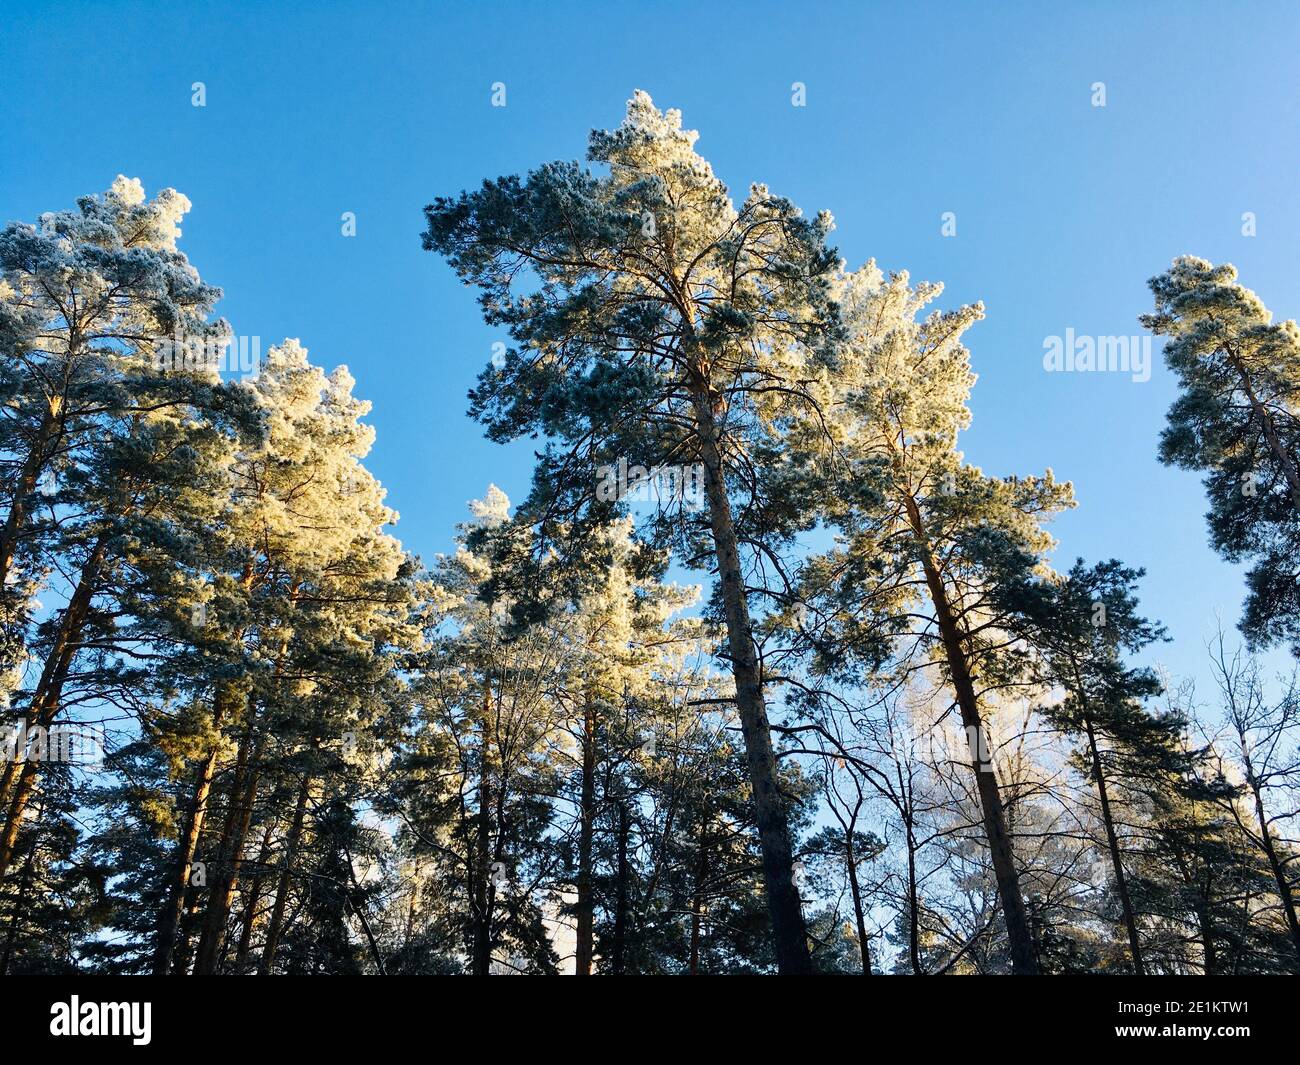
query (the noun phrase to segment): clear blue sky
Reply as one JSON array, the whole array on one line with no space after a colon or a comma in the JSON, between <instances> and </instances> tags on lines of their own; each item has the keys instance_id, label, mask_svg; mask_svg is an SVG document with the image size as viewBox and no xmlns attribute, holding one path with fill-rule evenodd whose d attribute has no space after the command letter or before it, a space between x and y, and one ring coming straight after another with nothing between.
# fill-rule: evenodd
<instances>
[{"instance_id":1,"label":"clear blue sky","mask_svg":"<svg viewBox=\"0 0 1300 1065\"><path fill-rule=\"evenodd\" d=\"M811 210L832 210L841 251L853 266L868 258L947 285L944 303L985 300L988 318L969 333L977 373L973 428L962 443L969 460L996 474L1052 469L1075 484L1081 507L1056 525L1061 560L1117 556L1149 570L1142 599L1178 640L1159 654L1175 672L1201 672L1202 645L1216 608L1235 624L1242 577L1208 550L1198 479L1158 465L1154 447L1173 388L1161 364L1144 385L1121 375L1045 374L1040 361L1049 334L1133 335L1149 301L1144 282L1181 252L1232 262L1280 317L1300 316L1296 250L1300 245L1297 41L1300 17L1295 6L1202 3L1041 5L708 3L250 4L7 3L0 41L0 219L30 219L106 187L118 172L184 191L194 202L182 246L207 280L226 289L221 309L239 334L300 337L320 365L348 364L379 433L370 466L388 487L404 543L427 556L446 547L467 502L494 480L517 500L526 491L531 453L488 444L465 414L465 394L497 338L481 323L473 297L419 242L424 203L496 175L583 154L588 128L617 124L635 87L702 132L698 147L736 192L758 179ZM491 84L506 83L508 107L490 107ZM957 213L957 237L940 236L942 212ZM791 107L792 82L807 84L807 107ZM357 237L340 235L342 212L356 212ZM194 81L206 83L207 107L190 106ZM1244 211L1257 215L1257 237L1240 235ZM1105 82L1107 107L1091 106L1092 83Z\"/></svg>"}]
</instances>

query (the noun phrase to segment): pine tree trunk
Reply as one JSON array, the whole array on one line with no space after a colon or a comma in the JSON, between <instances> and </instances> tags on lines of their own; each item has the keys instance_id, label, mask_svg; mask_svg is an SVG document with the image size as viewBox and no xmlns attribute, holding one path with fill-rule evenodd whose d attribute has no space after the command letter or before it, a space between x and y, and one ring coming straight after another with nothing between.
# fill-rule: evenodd
<instances>
[{"instance_id":1,"label":"pine tree trunk","mask_svg":"<svg viewBox=\"0 0 1300 1065\"><path fill-rule=\"evenodd\" d=\"M235 776L231 789L231 805L227 812L219 853L219 881L209 893L208 907L196 955L194 971L196 975L214 975L221 962L229 918L262 775L262 760L267 741L266 733L259 733L255 703L248 709L246 731L240 745ZM282 638L275 660L274 677L277 683L281 677L289 640L287 635ZM251 559L245 565L241 578L245 593L252 589L255 578ZM295 610L301 581L296 578L291 581L287 596L289 610Z\"/></svg>"},{"instance_id":2,"label":"pine tree trunk","mask_svg":"<svg viewBox=\"0 0 1300 1065\"><path fill-rule=\"evenodd\" d=\"M34 726L49 730L58 712L63 688L78 648L78 643L97 586L107 547L107 534L102 534L96 543L83 568L76 588L65 610L33 696L30 710ZM35 788L40 762L26 757L21 761L7 762L0 792L11 795L4 828L0 836L0 880L4 877L12 860L14 847L25 809Z\"/></svg>"},{"instance_id":3,"label":"pine tree trunk","mask_svg":"<svg viewBox=\"0 0 1300 1065\"><path fill-rule=\"evenodd\" d=\"M1300 511L1300 471L1284 447L1278 435L1272 414L1258 398L1249 375L1236 354L1227 348L1231 362L1238 375L1252 409L1260 420L1266 440L1287 481L1293 506Z\"/></svg>"},{"instance_id":4,"label":"pine tree trunk","mask_svg":"<svg viewBox=\"0 0 1300 1065\"><path fill-rule=\"evenodd\" d=\"M26 529L28 516L26 501L36 489L39 479L48 459L49 445L60 419L52 409L47 409L19 473L9 513L0 532L0 588L8 588L8 580L16 553L18 543Z\"/></svg>"},{"instance_id":5,"label":"pine tree trunk","mask_svg":"<svg viewBox=\"0 0 1300 1065\"><path fill-rule=\"evenodd\" d=\"M206 952L205 941L211 937L207 929L219 896L225 892L233 844L241 811L241 801L248 778L249 762L253 740L251 728L242 737L237 753L233 776L229 785L226 811L214 864L214 873L208 886L207 903L196 953L194 971L195 975L203 975L200 959Z\"/></svg>"},{"instance_id":6,"label":"pine tree trunk","mask_svg":"<svg viewBox=\"0 0 1300 1065\"><path fill-rule=\"evenodd\" d=\"M869 938L867 934L864 909L857 870L857 861L852 839L852 826L846 834L846 862L854 910L856 931L860 953L863 976L872 974Z\"/></svg>"},{"instance_id":7,"label":"pine tree trunk","mask_svg":"<svg viewBox=\"0 0 1300 1065\"><path fill-rule=\"evenodd\" d=\"M919 889L916 864L916 844L910 816L906 822L907 847L908 897L908 938L909 956L913 975L924 975L920 957L919 930Z\"/></svg>"},{"instance_id":8,"label":"pine tree trunk","mask_svg":"<svg viewBox=\"0 0 1300 1065\"><path fill-rule=\"evenodd\" d=\"M193 960L194 949L193 936L199 921L201 893L193 888L186 891L184 908L179 926L171 974L181 976L188 974Z\"/></svg>"},{"instance_id":9,"label":"pine tree trunk","mask_svg":"<svg viewBox=\"0 0 1300 1065\"><path fill-rule=\"evenodd\" d=\"M0 748L0 756L5 762L4 772L0 772L0 816L4 819L2 823L7 823L7 813L11 800L11 790L16 774L18 759L25 751L25 745L20 749L18 744L25 744L24 738L21 731L15 739L14 759L7 758L7 749ZM4 737L6 733L0 730L0 737ZM20 727L15 723L14 728Z\"/></svg>"},{"instance_id":10,"label":"pine tree trunk","mask_svg":"<svg viewBox=\"0 0 1300 1065\"><path fill-rule=\"evenodd\" d=\"M630 864L628 855L630 831L630 819L625 799L620 801L618 807L618 834L616 876L617 880L614 928L611 955L611 974L623 975L625 970L627 930L630 904L629 891Z\"/></svg>"},{"instance_id":11,"label":"pine tree trunk","mask_svg":"<svg viewBox=\"0 0 1300 1065\"><path fill-rule=\"evenodd\" d=\"M7 975L22 921L26 914L28 899L32 884L34 861L38 842L37 835L32 832L19 878L18 892L15 898L6 935L3 952L0 956L0 976Z\"/></svg>"},{"instance_id":12,"label":"pine tree trunk","mask_svg":"<svg viewBox=\"0 0 1300 1065\"><path fill-rule=\"evenodd\" d=\"M212 750L200 764L183 832L179 838L176 855L157 929L153 966L153 974L157 976L169 974L173 964L176 932L184 908L186 891L189 881L206 810L217 760L217 750Z\"/></svg>"},{"instance_id":13,"label":"pine tree trunk","mask_svg":"<svg viewBox=\"0 0 1300 1065\"><path fill-rule=\"evenodd\" d=\"M194 964L194 975L211 975L216 972L225 936L227 923L261 777L260 766L264 740L259 739L254 749L251 726L242 743L231 792L231 803L223 830L217 879L209 893L208 906Z\"/></svg>"},{"instance_id":14,"label":"pine tree trunk","mask_svg":"<svg viewBox=\"0 0 1300 1065\"><path fill-rule=\"evenodd\" d=\"M301 841L312 780L310 774L304 773L297 796L289 834L286 842L274 904L267 928L266 940L258 967L259 976L270 974L282 931L291 883L292 867Z\"/></svg>"},{"instance_id":15,"label":"pine tree trunk","mask_svg":"<svg viewBox=\"0 0 1300 1065\"><path fill-rule=\"evenodd\" d=\"M265 878L265 869L270 857L272 839L276 825L275 819L270 819L265 827L257 858L257 867L248 889L248 895L241 920L241 931L234 962L234 972L243 974L251 947L252 934L257 921L257 911Z\"/></svg>"},{"instance_id":16,"label":"pine tree trunk","mask_svg":"<svg viewBox=\"0 0 1300 1065\"><path fill-rule=\"evenodd\" d=\"M699 975L701 920L700 902L697 884L697 890L693 893L691 909L691 926L689 944L689 974L693 976Z\"/></svg>"},{"instance_id":17,"label":"pine tree trunk","mask_svg":"<svg viewBox=\"0 0 1300 1065\"><path fill-rule=\"evenodd\" d=\"M1300 921L1297 916L1297 909L1291 884L1287 878L1285 869L1279 858L1262 797L1262 790L1248 753L1244 757L1246 779L1253 796L1257 819L1260 826L1260 844L1274 877L1297 957L1295 971L1300 974ZM1246 747L1243 742L1243 754Z\"/></svg>"},{"instance_id":18,"label":"pine tree trunk","mask_svg":"<svg viewBox=\"0 0 1300 1065\"><path fill-rule=\"evenodd\" d=\"M491 691L490 682L485 682L483 717L481 724L481 742L476 839L472 968L473 975L486 976L490 974L491 954L491 910L492 906L490 836L491 801L490 792L490 735Z\"/></svg>"},{"instance_id":19,"label":"pine tree trunk","mask_svg":"<svg viewBox=\"0 0 1300 1065\"><path fill-rule=\"evenodd\" d=\"M977 750L972 752L972 766L981 802L984 824L1008 936L1013 974L1034 975L1038 970L1031 932L1022 896L1000 790L991 766L983 767ZM984 728L960 629L949 602L946 588L931 553L927 536L916 500L907 494L904 505L919 546L922 564L963 724L977 747L984 741Z\"/></svg>"},{"instance_id":20,"label":"pine tree trunk","mask_svg":"<svg viewBox=\"0 0 1300 1065\"><path fill-rule=\"evenodd\" d=\"M689 975L700 975L700 950L703 908L703 893L708 874L708 824L706 820L701 826L698 843L699 854L694 875L691 903L691 928L689 944Z\"/></svg>"},{"instance_id":21,"label":"pine tree trunk","mask_svg":"<svg viewBox=\"0 0 1300 1065\"><path fill-rule=\"evenodd\" d=\"M801 902L794 880L792 841L785 804L780 793L777 760L772 743L741 566L737 536L725 482L724 462L719 447L719 432L708 388L695 374L691 388L701 459L705 472L705 485L735 687L736 705L741 724L762 857L767 901L779 973L787 975L807 975L812 969Z\"/></svg>"},{"instance_id":22,"label":"pine tree trunk","mask_svg":"<svg viewBox=\"0 0 1300 1065\"><path fill-rule=\"evenodd\" d=\"M1218 975L1218 962L1216 944L1208 909L1199 909L1197 914L1200 929L1203 953L1203 975L1208 976Z\"/></svg>"},{"instance_id":23,"label":"pine tree trunk","mask_svg":"<svg viewBox=\"0 0 1300 1065\"><path fill-rule=\"evenodd\" d=\"M1134 913L1129 894L1103 770L1093 724L1089 716L1085 716L1084 721L1094 777L1098 791L1099 800L1118 892L1120 897L1135 975L1145 975L1145 967Z\"/></svg>"},{"instance_id":24,"label":"pine tree trunk","mask_svg":"<svg viewBox=\"0 0 1300 1065\"><path fill-rule=\"evenodd\" d=\"M183 911L193 863L202 831L220 749L214 747L200 763L183 833L179 839L175 864L159 921L154 958L154 975L166 975L171 971L174 958L176 933ZM226 712L226 703L231 697L229 691L223 687L216 692L213 709L213 725L219 730Z\"/></svg>"},{"instance_id":25,"label":"pine tree trunk","mask_svg":"<svg viewBox=\"0 0 1300 1065\"><path fill-rule=\"evenodd\" d=\"M576 922L575 975L590 975L594 949L593 938L594 912L592 874L592 857L595 811L596 731L597 718L594 699L588 694L585 700L582 746L582 770L578 859Z\"/></svg>"}]
</instances>

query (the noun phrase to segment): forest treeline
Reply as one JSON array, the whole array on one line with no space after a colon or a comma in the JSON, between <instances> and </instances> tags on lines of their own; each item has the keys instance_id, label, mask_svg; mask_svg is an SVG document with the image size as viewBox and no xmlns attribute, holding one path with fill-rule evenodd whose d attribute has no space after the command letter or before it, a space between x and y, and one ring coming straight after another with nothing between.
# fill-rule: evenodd
<instances>
[{"instance_id":1,"label":"forest treeline","mask_svg":"<svg viewBox=\"0 0 1300 1065\"><path fill-rule=\"evenodd\" d=\"M1300 332L1272 316L1230 267L1184 256L1153 281L1152 330L1180 387L1157 447L1164 463L1203 472L1212 544L1227 561L1250 563L1241 640L1222 634L1205 652L1217 690L1199 692L1156 667L1164 631L1137 600L1141 570L1109 556L1053 568L1047 523L1075 500L1050 470L990 476L958 451L974 377L964 337L984 308L933 309L942 289L868 264L850 271L828 241L832 223L755 184L738 203L694 149L695 134L638 92L619 129L592 132L587 163L552 163L428 205L422 243L478 293L484 321L502 338L470 394L470 413L493 441L537 440L533 487L515 507L494 485L470 506L451 552L423 563L396 540L384 489L364 465L375 436L347 369L324 373L295 339L269 348L253 374L221 372L233 339L210 286L177 247L186 197L120 177L107 192L0 232L0 664L6 749L0 785L0 971L184 974L1300 973L1296 820L1300 797L1300 690L1265 675L1255 652L1300 644Z\"/></svg>"}]
</instances>

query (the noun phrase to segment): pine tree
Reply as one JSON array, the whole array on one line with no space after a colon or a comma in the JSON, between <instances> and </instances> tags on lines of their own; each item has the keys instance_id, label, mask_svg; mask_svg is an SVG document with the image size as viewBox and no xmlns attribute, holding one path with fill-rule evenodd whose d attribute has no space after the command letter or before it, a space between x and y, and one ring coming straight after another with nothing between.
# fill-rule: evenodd
<instances>
[{"instance_id":1,"label":"pine tree","mask_svg":"<svg viewBox=\"0 0 1300 1065\"><path fill-rule=\"evenodd\" d=\"M684 672L689 656L703 654L704 634L698 622L684 620L668 625L672 615L692 605L699 592L660 583L666 557L634 541L631 520L613 523L595 538L583 592L566 612L553 612L547 623L562 630L571 646L562 669L549 682L575 749L568 756L576 771L569 774L576 815L577 843L574 861L575 973L589 976L596 956L596 881L599 875L598 834L608 796L606 783L615 765L631 755L628 724L633 717L650 718L645 710L661 698L660 687L704 686Z\"/></svg>"},{"instance_id":2,"label":"pine tree","mask_svg":"<svg viewBox=\"0 0 1300 1065\"><path fill-rule=\"evenodd\" d=\"M412 696L416 709L413 735L403 752L392 801L402 824L402 853L422 868L422 896L439 899L451 912L448 922L453 938L444 945L446 955L465 957L472 975L490 975L495 964L537 972L556 972L558 962L544 928L544 895L553 886L550 871L559 859L547 833L552 815L549 797L557 791L559 771L553 746L562 720L548 693L547 677L562 667L568 649L561 635L542 625L515 626L508 601L486 595L494 572L491 557L468 546L475 532L507 525L510 501L492 485L485 499L471 503L472 520L461 526L456 554L440 558L431 576L433 600L427 621L429 649L416 660Z\"/></svg>"},{"instance_id":3,"label":"pine tree","mask_svg":"<svg viewBox=\"0 0 1300 1065\"><path fill-rule=\"evenodd\" d=\"M1025 649L1006 636L1004 615L992 590L1035 569L1052 542L1039 522L1072 503L1070 487L1051 478L993 478L964 463L956 448L958 433L970 423L967 399L974 378L960 337L983 313L979 305L917 318L942 289L936 285L911 286L905 272L885 279L873 262L844 279L839 291L848 335L834 377L835 399L823 423L833 426L831 448L823 444L821 423L793 436L795 451L790 477L822 477L828 518L844 531L846 545L807 565L802 590L786 614L797 615L800 601L815 609L805 625L805 645L822 659L820 669L834 669L845 656L874 666L894 658L939 666L972 743L971 761L1016 973L1033 973L1035 961L1003 795L991 759L977 748L989 749L988 710L997 695L1027 683Z\"/></svg>"},{"instance_id":4,"label":"pine tree","mask_svg":"<svg viewBox=\"0 0 1300 1065\"><path fill-rule=\"evenodd\" d=\"M1153 671L1126 666L1123 655L1138 652L1164 634L1162 629L1138 615L1134 586L1142 571L1126 568L1114 559L1088 568L1080 559L1064 577L1033 581L1021 586L1005 585L997 591L1009 609L1024 620L1024 635L1042 655L1043 680L1063 693L1063 699L1040 709L1047 722L1083 744L1077 763L1096 792L1112 872L1127 937L1133 972L1145 972L1138 920L1128 891L1120 832L1120 813L1114 809L1116 789L1126 791L1171 765L1185 721L1174 715L1152 715L1141 703L1161 690Z\"/></svg>"},{"instance_id":5,"label":"pine tree","mask_svg":"<svg viewBox=\"0 0 1300 1065\"><path fill-rule=\"evenodd\" d=\"M1204 749L1183 741L1181 764L1150 789L1150 816L1143 829L1148 844L1135 856L1137 869L1131 886L1136 906L1163 922L1147 951L1148 969L1208 975L1289 972L1293 964L1288 932L1280 922L1260 920L1259 913L1275 887L1270 869L1224 808L1237 788L1217 774Z\"/></svg>"},{"instance_id":6,"label":"pine tree","mask_svg":"<svg viewBox=\"0 0 1300 1065\"><path fill-rule=\"evenodd\" d=\"M50 512L60 473L87 461L106 418L189 401L194 375L179 373L165 380L149 373L180 338L204 354L218 352L230 336L227 324L207 318L221 291L204 283L177 247L178 223L191 206L187 198L170 188L147 201L139 181L119 176L105 195L80 198L77 210L45 213L38 224L9 223L0 234L0 391L6 416L0 422L0 487L7 507L0 531L0 592L3 596L4 655L0 667L9 672L19 667L25 646L22 631L28 602L51 568L55 526Z\"/></svg>"},{"instance_id":7,"label":"pine tree","mask_svg":"<svg viewBox=\"0 0 1300 1065\"><path fill-rule=\"evenodd\" d=\"M188 873L203 842L214 779L230 770L222 804L221 830L207 833L209 877L194 964L196 973L214 972L220 961L250 834L259 828L259 790L289 785L288 823L269 830L279 859L260 962L265 970L274 963L298 856L317 789L343 769L344 745L367 748L366 733L387 702L380 694L397 666L397 657L419 639L411 623L411 567L399 543L384 529L397 518L383 503L383 489L361 464L373 441L373 431L361 422L369 406L351 396L353 381L344 368L328 375L310 364L297 341L273 347L251 388L264 415L265 431L259 444L239 451L231 464L212 569L197 592L204 607L196 617L207 642L206 713L199 732L209 738L198 746L165 909L160 915L155 971L166 972L175 947L174 934L184 910ZM178 612L193 614L193 599L177 601Z\"/></svg>"},{"instance_id":8,"label":"pine tree","mask_svg":"<svg viewBox=\"0 0 1300 1065\"><path fill-rule=\"evenodd\" d=\"M649 468L701 464L707 522L677 506L650 523L661 538L716 564L722 613L744 735L779 967L784 974L810 970L803 917L793 882L790 827L780 792L741 553L751 545L775 548L790 531L813 520L792 501L754 495L750 455L774 429L777 410L814 405L816 396L802 385L834 330L828 283L836 258L825 242L830 216L804 219L794 205L756 184L739 208L694 148L696 133L682 130L678 111L659 112L645 93L636 93L619 130L591 134L588 159L609 169L600 176L576 163L549 163L524 178L506 176L458 197L440 198L427 208L425 247L443 254L463 279L479 287L485 320L508 330L514 343L497 366L485 370L472 397L472 411L497 441L542 431L558 442L539 466L534 497L524 508L545 526L547 519L605 524L615 503L598 495L596 469L623 461ZM517 293L513 285L524 278L538 279L533 292Z\"/></svg>"},{"instance_id":9,"label":"pine tree","mask_svg":"<svg viewBox=\"0 0 1300 1065\"><path fill-rule=\"evenodd\" d=\"M1293 561L1300 546L1300 331L1293 320L1277 323L1255 293L1239 284L1235 267L1188 256L1175 259L1170 269L1148 282L1155 297L1155 312L1141 318L1143 325L1166 338L1165 357L1182 390L1171 406L1158 450L1163 463L1203 472L1210 509L1207 515L1213 547L1230 561L1254 560L1241 627L1250 639L1261 644L1288 641L1300 652L1300 591Z\"/></svg>"},{"instance_id":10,"label":"pine tree","mask_svg":"<svg viewBox=\"0 0 1300 1065\"><path fill-rule=\"evenodd\" d=\"M1279 907L1291 937L1297 971L1300 971L1300 920L1297 915L1295 874L1290 870L1297 857L1296 843L1287 826L1295 818L1293 796L1300 752L1295 745L1300 724L1300 700L1294 675L1278 700L1267 698L1258 662L1244 655L1241 649L1229 653L1221 630L1210 646L1211 663L1236 764L1219 754L1219 773L1242 781L1240 794L1227 797L1224 804L1240 830L1266 860L1275 882Z\"/></svg>"},{"instance_id":11,"label":"pine tree","mask_svg":"<svg viewBox=\"0 0 1300 1065\"><path fill-rule=\"evenodd\" d=\"M101 586L124 553L163 536L156 512L170 508L170 520L199 499L198 492L184 499L164 478L178 473L201 482L206 413L222 421L233 397L219 386L215 371L203 364L162 368L159 358L178 334L218 348L228 335L226 324L206 320L219 291L205 285L176 247L177 225L190 203L172 189L147 202L139 182L120 177L103 197L84 197L75 211L46 214L38 226L12 223L0 234L0 367L6 415L0 428L0 473L8 505L0 535L0 671L4 695L18 694L13 718L35 730L52 726L82 630L93 619ZM0 792L5 821L0 841L0 876L7 866L40 770L20 753L5 766ZM71 587L50 589L68 605L34 632L30 604L55 567L74 574ZM40 678L17 693L34 667Z\"/></svg>"}]
</instances>

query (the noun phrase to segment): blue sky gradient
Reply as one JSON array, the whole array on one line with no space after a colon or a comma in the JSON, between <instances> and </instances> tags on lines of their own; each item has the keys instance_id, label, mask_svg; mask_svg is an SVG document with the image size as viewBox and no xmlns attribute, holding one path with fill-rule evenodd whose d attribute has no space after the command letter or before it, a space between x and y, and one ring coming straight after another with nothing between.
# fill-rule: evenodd
<instances>
[{"instance_id":1,"label":"blue sky gradient","mask_svg":"<svg viewBox=\"0 0 1300 1065\"><path fill-rule=\"evenodd\" d=\"M117 172L141 178L149 194L170 184L194 201L181 245L207 280L226 289L221 309L238 334L301 338L317 364L350 366L379 436L369 466L388 488L403 543L427 557L450 546L453 526L492 480L518 500L527 490L532 448L490 445L465 414L465 394L499 338L481 322L473 296L419 242L423 204L488 178L583 154L588 129L617 125L633 89L642 88L701 132L698 148L739 197L752 180L837 219L836 243L853 267L866 259L947 285L943 305L984 300L988 317L968 334L978 380L964 452L992 474L1040 472L1045 466L1075 483L1080 508L1057 522L1058 562L1116 556L1147 569L1142 602L1176 639L1157 654L1174 672L1205 675L1203 645L1218 612L1235 625L1242 575L1208 549L1198 477L1159 466L1154 451L1174 385L1158 359L1145 384L1121 374L1047 374L1042 367L1044 337L1063 334L1134 335L1150 301L1144 282L1181 252L1231 262L1280 318L1300 315L1296 40L1300 9L1281 5L1143 4L1030 5L898 4L488 4L283 3L275 5L7 4L0 39L0 220L29 220L107 187ZM491 84L506 83L508 106L490 106ZM357 236L340 235L344 211L356 212ZM941 236L941 215L956 212L957 236ZM193 82L206 83L207 107L191 106ZM806 83L807 106L790 105L794 81ZM1106 107L1092 107L1093 82L1106 83ZM1241 235L1246 211L1257 216L1257 236Z\"/></svg>"}]
</instances>

